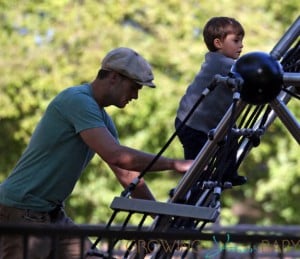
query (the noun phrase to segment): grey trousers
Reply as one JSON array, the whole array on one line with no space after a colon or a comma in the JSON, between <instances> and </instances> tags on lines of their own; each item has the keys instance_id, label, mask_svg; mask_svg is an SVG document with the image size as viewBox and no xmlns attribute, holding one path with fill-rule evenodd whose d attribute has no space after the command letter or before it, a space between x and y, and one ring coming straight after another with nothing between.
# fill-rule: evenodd
<instances>
[{"instance_id":1,"label":"grey trousers","mask_svg":"<svg viewBox=\"0 0 300 259\"><path fill-rule=\"evenodd\" d=\"M28 237L27 248L24 250L24 240L22 235L7 235L5 236L0 234L0 259L21 259L25 258L32 259L77 259L82 258L81 255L85 253L91 247L91 243L88 239L84 240L84 250L82 254L81 248L82 244L80 238L68 237L62 237L58 239L57 245L54 252L50 236L32 236ZM21 224L54 224L76 226L71 219L67 217L63 209L59 210L55 217L51 216L47 213L41 212L37 212L30 210L26 210L9 207L0 204L0 223L3 224L7 223L12 224L16 223ZM90 257L83 257L90 259L99 257Z\"/></svg>"}]
</instances>

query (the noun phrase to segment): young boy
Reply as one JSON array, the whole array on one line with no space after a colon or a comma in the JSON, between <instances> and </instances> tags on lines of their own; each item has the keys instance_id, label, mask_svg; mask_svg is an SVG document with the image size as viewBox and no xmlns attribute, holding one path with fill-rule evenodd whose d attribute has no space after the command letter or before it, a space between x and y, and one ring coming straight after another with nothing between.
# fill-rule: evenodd
<instances>
[{"instance_id":1,"label":"young boy","mask_svg":"<svg viewBox=\"0 0 300 259\"><path fill-rule=\"evenodd\" d=\"M175 122L175 126L177 129L196 102L203 91L211 82L216 74L223 76L227 76L236 59L240 56L243 46L244 30L241 24L233 18L227 17L213 17L207 23L204 28L203 33L205 43L209 51L205 54L205 60L194 80L188 87L185 94L182 98L179 105ZM233 101L233 94L230 88L223 86L217 86L202 102L193 113L190 118L178 133L179 139L183 146L185 159L194 159L206 142L208 133L210 130L215 128L223 117ZM248 180L244 176L239 176L236 171L225 173L223 180L229 181L234 185L242 185ZM236 157L233 158L231 163L234 167Z\"/></svg>"}]
</instances>

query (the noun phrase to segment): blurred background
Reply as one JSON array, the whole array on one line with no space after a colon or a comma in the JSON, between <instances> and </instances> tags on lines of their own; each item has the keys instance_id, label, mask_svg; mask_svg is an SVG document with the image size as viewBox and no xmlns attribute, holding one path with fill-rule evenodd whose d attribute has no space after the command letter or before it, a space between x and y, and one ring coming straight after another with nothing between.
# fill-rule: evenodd
<instances>
[{"instance_id":1,"label":"blurred background","mask_svg":"<svg viewBox=\"0 0 300 259\"><path fill-rule=\"evenodd\" d=\"M54 0L50 1L32 0L14 1L0 0L0 155L0 182L8 175L26 146L33 130L52 98L60 91L67 87L93 81L100 66L100 61L108 51L116 47L125 46L135 49L151 63L155 75L156 89L145 88L140 93L138 101L131 102L126 108L122 110L111 107L107 109L114 119L118 129L122 144L149 152L158 153L174 131L174 121L178 104L187 87L199 70L206 51L202 36L202 29L207 20L214 16L230 16L240 21L246 31L243 54L253 51L270 52L283 34L299 15L300 8L298 0L242 0L238 1L228 0L211 1L179 0ZM247 176L249 180L247 184L224 192L222 196L222 213L220 219L221 224L253 223L262 225L283 224L300 224L300 219L298 214L300 190L300 153L299 146L280 121L276 120L264 136L260 145L252 150L240 168L239 173ZM111 214L109 206L114 196L119 196L122 190L111 170L96 156L81 178L67 204L67 212L78 223L106 223ZM166 201L170 189L176 186L181 176L173 172L155 173L148 173L145 178L157 200ZM163 155L172 157L183 158L183 150L176 138ZM300 104L295 98L287 106L298 119L300 116Z\"/></svg>"}]
</instances>

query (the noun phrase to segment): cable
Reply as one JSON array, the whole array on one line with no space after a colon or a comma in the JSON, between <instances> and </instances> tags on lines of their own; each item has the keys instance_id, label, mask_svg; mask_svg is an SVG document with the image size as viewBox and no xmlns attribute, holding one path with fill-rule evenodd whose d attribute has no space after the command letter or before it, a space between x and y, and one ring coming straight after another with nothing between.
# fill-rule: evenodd
<instances>
[{"instance_id":1,"label":"cable","mask_svg":"<svg viewBox=\"0 0 300 259\"><path fill-rule=\"evenodd\" d=\"M214 78L210 84L204 89L199 98L195 103L187 115L166 143L153 159L139 175L138 177L134 179L124 191L122 191L121 196L124 197L129 197L139 182L142 177L149 171L156 161L160 158L163 153L168 147L177 135L179 131L180 131L199 105L208 94L213 91L221 79L219 78Z\"/></svg>"}]
</instances>

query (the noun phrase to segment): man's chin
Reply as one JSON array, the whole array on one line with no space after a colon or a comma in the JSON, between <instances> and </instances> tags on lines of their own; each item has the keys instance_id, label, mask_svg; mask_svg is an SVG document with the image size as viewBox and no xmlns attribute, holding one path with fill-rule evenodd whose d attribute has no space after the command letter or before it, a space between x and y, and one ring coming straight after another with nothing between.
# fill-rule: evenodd
<instances>
[{"instance_id":1,"label":"man's chin","mask_svg":"<svg viewBox=\"0 0 300 259\"><path fill-rule=\"evenodd\" d=\"M129 103L125 103L125 104L114 105L119 108L121 109L126 107L125 106Z\"/></svg>"}]
</instances>

